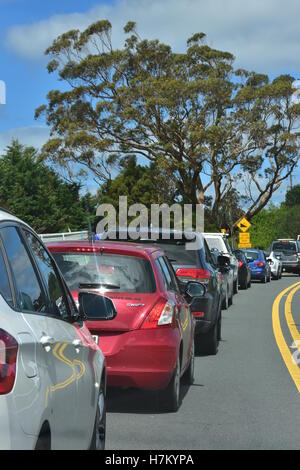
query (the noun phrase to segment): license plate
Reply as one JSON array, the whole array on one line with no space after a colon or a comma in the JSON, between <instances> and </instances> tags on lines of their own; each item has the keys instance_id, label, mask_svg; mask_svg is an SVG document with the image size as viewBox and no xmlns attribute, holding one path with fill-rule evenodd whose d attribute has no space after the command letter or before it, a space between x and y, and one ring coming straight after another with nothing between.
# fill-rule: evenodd
<instances>
[{"instance_id":1,"label":"license plate","mask_svg":"<svg viewBox=\"0 0 300 470\"><path fill-rule=\"evenodd\" d=\"M94 341L98 346L99 342L99 336L95 335L92 336Z\"/></svg>"}]
</instances>

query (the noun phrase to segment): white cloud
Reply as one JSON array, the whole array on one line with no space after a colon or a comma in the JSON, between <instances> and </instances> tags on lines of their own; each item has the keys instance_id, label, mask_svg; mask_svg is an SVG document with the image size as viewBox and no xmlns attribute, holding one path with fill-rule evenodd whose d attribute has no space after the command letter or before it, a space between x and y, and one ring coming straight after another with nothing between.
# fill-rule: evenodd
<instances>
[{"instance_id":1,"label":"white cloud","mask_svg":"<svg viewBox=\"0 0 300 470\"><path fill-rule=\"evenodd\" d=\"M82 29L98 19L109 19L113 26L113 41L115 46L122 45L124 38L121 30L128 20L137 21L139 33L148 39L156 37L179 50L185 47L186 39L196 32L202 31L207 33L209 45L232 52L237 56L239 66L266 72L277 72L300 69L300 56L299 52L300 32L299 24L300 6L299 0L263 0L253 0L249 2L237 0L180 0L122 0L117 0L113 5L105 4L94 7L87 12L53 16L50 18L33 24L14 26L7 32L7 44L17 54L28 59L39 59L55 37L70 29L77 28Z\"/></svg>"},{"instance_id":2,"label":"white cloud","mask_svg":"<svg viewBox=\"0 0 300 470\"><path fill-rule=\"evenodd\" d=\"M18 139L21 144L27 146L31 146L39 150L49 137L49 131L47 128L39 126L31 126L29 127L12 129L6 132L0 134L0 155L3 154L7 146L11 143L13 139Z\"/></svg>"}]
</instances>

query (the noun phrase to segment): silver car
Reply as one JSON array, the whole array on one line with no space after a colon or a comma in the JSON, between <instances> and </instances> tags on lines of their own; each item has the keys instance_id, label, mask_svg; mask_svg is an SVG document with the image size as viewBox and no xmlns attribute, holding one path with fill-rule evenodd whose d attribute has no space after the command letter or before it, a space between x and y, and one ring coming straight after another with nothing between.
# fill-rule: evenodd
<instances>
[{"instance_id":1,"label":"silver car","mask_svg":"<svg viewBox=\"0 0 300 470\"><path fill-rule=\"evenodd\" d=\"M273 279L278 280L282 278L283 266L283 264L280 258L281 257L276 256L274 252L272 252L267 256L267 260L270 266L271 270L271 274Z\"/></svg>"},{"instance_id":2,"label":"silver car","mask_svg":"<svg viewBox=\"0 0 300 470\"><path fill-rule=\"evenodd\" d=\"M103 302L103 297L94 294L82 293L79 312L65 283L53 259L35 233L25 224L2 209L0 216L0 449L103 449L105 442L105 406L106 380L105 361L102 353L87 329L83 321L85 313L91 318L95 315L102 319L115 316L113 306Z\"/></svg>"}]
</instances>

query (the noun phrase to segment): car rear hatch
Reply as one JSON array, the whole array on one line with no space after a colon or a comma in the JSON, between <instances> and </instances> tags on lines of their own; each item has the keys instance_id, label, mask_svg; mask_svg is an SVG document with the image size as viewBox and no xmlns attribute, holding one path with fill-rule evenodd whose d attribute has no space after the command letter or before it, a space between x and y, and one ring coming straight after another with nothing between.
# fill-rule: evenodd
<instances>
[{"instance_id":1,"label":"car rear hatch","mask_svg":"<svg viewBox=\"0 0 300 470\"><path fill-rule=\"evenodd\" d=\"M300 261L299 256L297 252L297 246L296 242L278 242L274 243L273 248L274 256L282 261L284 267L288 267L297 266Z\"/></svg>"},{"instance_id":2,"label":"car rear hatch","mask_svg":"<svg viewBox=\"0 0 300 470\"><path fill-rule=\"evenodd\" d=\"M95 292L111 298L115 305L118 314L114 320L108 321L87 322L87 325L92 332L124 332L134 330L139 328L147 315L153 307L157 300L156 283L151 263L146 257L107 252L103 253L71 252L53 254L78 305L79 291Z\"/></svg>"}]
</instances>

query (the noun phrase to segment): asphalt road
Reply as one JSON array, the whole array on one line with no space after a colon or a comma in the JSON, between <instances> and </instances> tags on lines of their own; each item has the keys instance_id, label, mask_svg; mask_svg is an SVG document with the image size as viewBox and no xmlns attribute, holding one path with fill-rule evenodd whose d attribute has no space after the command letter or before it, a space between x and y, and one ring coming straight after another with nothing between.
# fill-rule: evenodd
<instances>
[{"instance_id":1,"label":"asphalt road","mask_svg":"<svg viewBox=\"0 0 300 470\"><path fill-rule=\"evenodd\" d=\"M196 357L195 383L192 387L182 389L182 405L176 414L162 414L158 412L154 394L134 391L109 390L107 425L107 449L120 450L232 449L300 449L300 397L295 383L285 363L274 336L272 321L272 313L274 300L284 289L300 281L299 276L286 276L281 280L265 285L253 282L252 288L247 291L241 291L234 299L234 304L227 312L223 312L223 336L218 355L214 357ZM280 323L287 348L292 345L293 339L288 328L284 314L284 307L287 297L287 293L283 298L279 308ZM292 298L293 327L300 329L300 290Z\"/></svg>"}]
</instances>

